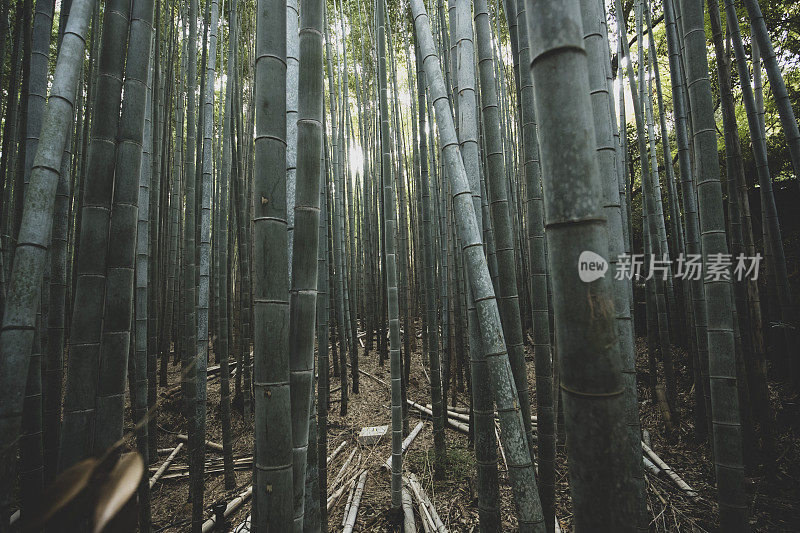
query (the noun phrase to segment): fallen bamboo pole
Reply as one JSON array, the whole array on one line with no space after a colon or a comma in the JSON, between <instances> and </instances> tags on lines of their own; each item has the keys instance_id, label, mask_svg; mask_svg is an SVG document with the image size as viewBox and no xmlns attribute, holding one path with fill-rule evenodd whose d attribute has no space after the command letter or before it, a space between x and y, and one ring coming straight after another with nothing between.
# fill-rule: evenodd
<instances>
[{"instance_id":1,"label":"fallen bamboo pole","mask_svg":"<svg viewBox=\"0 0 800 533\"><path fill-rule=\"evenodd\" d=\"M158 480L170 465L184 445L181 441L172 451L171 453L154 474L149 481L149 488L152 488Z\"/></svg>"},{"instance_id":2,"label":"fallen bamboo pole","mask_svg":"<svg viewBox=\"0 0 800 533\"><path fill-rule=\"evenodd\" d=\"M465 434L469 434L469 427L465 424L454 420L446 416L445 422L452 428ZM425 407L412 401L407 399L406 401L408 405L432 418L433 412Z\"/></svg>"},{"instance_id":3,"label":"fallen bamboo pole","mask_svg":"<svg viewBox=\"0 0 800 533\"><path fill-rule=\"evenodd\" d=\"M341 526L344 528L346 525L349 515L350 508L352 504L353 499L356 488L356 483L350 485L350 487L347 500L345 504L344 510L341 522Z\"/></svg>"},{"instance_id":4,"label":"fallen bamboo pole","mask_svg":"<svg viewBox=\"0 0 800 533\"><path fill-rule=\"evenodd\" d=\"M469 418L469 408L463 407L457 407L449 406L447 409L448 416L467 422L468 422ZM537 415L531 415L531 421L535 426L538 421ZM428 403L424 406L429 409L432 409L432 405ZM497 413L495 413L495 418L497 418Z\"/></svg>"},{"instance_id":5,"label":"fallen bamboo pole","mask_svg":"<svg viewBox=\"0 0 800 533\"><path fill-rule=\"evenodd\" d=\"M404 454L407 450L407 448L411 445L423 428L425 423L419 422L415 427L403 441L401 447L401 453ZM390 453L388 458L383 463L382 467L388 471L391 471L391 461L392 457Z\"/></svg>"},{"instance_id":6,"label":"fallen bamboo pole","mask_svg":"<svg viewBox=\"0 0 800 533\"><path fill-rule=\"evenodd\" d=\"M167 474L161 477L161 480L165 481L169 480L185 478L190 475L189 470ZM208 468L204 469L204 475L216 475L224 473L224 468L220 466L221 467ZM234 471L251 470L252 468L252 464L239 464L234 466Z\"/></svg>"},{"instance_id":7,"label":"fallen bamboo pole","mask_svg":"<svg viewBox=\"0 0 800 533\"><path fill-rule=\"evenodd\" d=\"M345 446L347 443L347 441L343 441L332 453L331 455L327 457L326 464L330 464L335 458L338 454Z\"/></svg>"},{"instance_id":8,"label":"fallen bamboo pole","mask_svg":"<svg viewBox=\"0 0 800 533\"><path fill-rule=\"evenodd\" d=\"M417 501L417 505L419 514L421 518L421 522L425 533L435 533L435 528L433 525L433 520L430 515L424 503L421 499L416 498L416 494L412 489L412 493ZM407 478L403 475L403 480L404 484L410 487L410 483Z\"/></svg>"},{"instance_id":9,"label":"fallen bamboo pole","mask_svg":"<svg viewBox=\"0 0 800 533\"><path fill-rule=\"evenodd\" d=\"M643 462L645 467L649 471L654 475L658 476L662 471L659 467L654 464L647 456L643 456Z\"/></svg>"},{"instance_id":10,"label":"fallen bamboo pole","mask_svg":"<svg viewBox=\"0 0 800 533\"><path fill-rule=\"evenodd\" d=\"M207 368L207 375L206 379L209 381L218 377L219 377L219 371L221 367L220 365L215 365ZM182 389L182 385L177 385L172 387L161 392L163 398L169 398L177 393ZM236 361L229 363L229 367L234 367L232 371L235 371Z\"/></svg>"},{"instance_id":11,"label":"fallen bamboo pole","mask_svg":"<svg viewBox=\"0 0 800 533\"><path fill-rule=\"evenodd\" d=\"M339 470L336 477L333 482L331 486L335 488L340 480L344 476L351 461L357 450L354 448L351 452L346 461L342 465Z\"/></svg>"},{"instance_id":12,"label":"fallen bamboo pole","mask_svg":"<svg viewBox=\"0 0 800 533\"><path fill-rule=\"evenodd\" d=\"M413 473L409 473L406 479L415 497L422 503L430 518L434 529L438 533L447 533L447 529L444 525L436 510L416 477Z\"/></svg>"},{"instance_id":13,"label":"fallen bamboo pole","mask_svg":"<svg viewBox=\"0 0 800 533\"><path fill-rule=\"evenodd\" d=\"M222 457L205 461L205 468L211 468L224 466L224 461ZM245 456L243 457L235 458L232 464L237 465L252 464L253 458L252 456ZM174 463L169 466L169 470L187 470L190 466L187 464L180 464ZM159 467L151 467L148 469L152 472L157 471Z\"/></svg>"},{"instance_id":14,"label":"fallen bamboo pole","mask_svg":"<svg viewBox=\"0 0 800 533\"><path fill-rule=\"evenodd\" d=\"M359 368L358 372L375 381L387 388L389 388L389 385L383 380ZM347 366L350 367L350 363L347 363Z\"/></svg>"},{"instance_id":15,"label":"fallen bamboo pole","mask_svg":"<svg viewBox=\"0 0 800 533\"><path fill-rule=\"evenodd\" d=\"M251 498L252 494L252 485L251 485L237 497L229 502L223 514L224 517L228 517L237 510L240 506ZM216 523L216 516L213 516L204 522L202 526L202 533L209 533L214 530Z\"/></svg>"},{"instance_id":16,"label":"fallen bamboo pole","mask_svg":"<svg viewBox=\"0 0 800 533\"><path fill-rule=\"evenodd\" d=\"M206 445L208 448L221 453L223 452L223 447L221 444L206 440ZM182 434L178 434L176 438L181 442L188 443L188 437Z\"/></svg>"},{"instance_id":17,"label":"fallen bamboo pole","mask_svg":"<svg viewBox=\"0 0 800 533\"><path fill-rule=\"evenodd\" d=\"M402 502L402 506L404 517L404 533L416 533L416 527L413 509L413 504L411 495L408 490L408 488L404 485L401 492Z\"/></svg>"},{"instance_id":18,"label":"fallen bamboo pole","mask_svg":"<svg viewBox=\"0 0 800 533\"><path fill-rule=\"evenodd\" d=\"M330 496L328 497L326 505L327 510L330 511L333 506L339 498L350 485L356 481L359 476L361 472L359 470L354 476L349 479Z\"/></svg>"},{"instance_id":19,"label":"fallen bamboo pole","mask_svg":"<svg viewBox=\"0 0 800 533\"><path fill-rule=\"evenodd\" d=\"M694 500L698 500L701 496L693 489L676 473L646 444L642 441L642 448L656 466L657 466L668 475L673 482L691 498Z\"/></svg>"},{"instance_id":20,"label":"fallen bamboo pole","mask_svg":"<svg viewBox=\"0 0 800 533\"><path fill-rule=\"evenodd\" d=\"M348 516L342 533L352 533L355 526L357 515L365 485L367 474L367 470L363 470L360 476L356 487L351 505L348 514Z\"/></svg>"}]
</instances>

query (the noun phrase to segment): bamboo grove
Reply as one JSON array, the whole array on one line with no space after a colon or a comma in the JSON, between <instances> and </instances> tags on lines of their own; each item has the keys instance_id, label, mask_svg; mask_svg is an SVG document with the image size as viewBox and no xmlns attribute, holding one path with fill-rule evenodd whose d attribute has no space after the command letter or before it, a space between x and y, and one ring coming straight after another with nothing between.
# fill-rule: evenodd
<instances>
[{"instance_id":1,"label":"bamboo grove","mask_svg":"<svg viewBox=\"0 0 800 533\"><path fill-rule=\"evenodd\" d=\"M708 443L717 525L724 531L749 531L754 499L747 480L756 471L774 474L781 456L769 383L799 383L796 239L787 240L780 194L797 196L800 167L796 70L785 80L786 57L756 0L409 0L400 2L329 0L14 0L0 6L0 177L3 186L0 207L0 531L59 529L41 514L55 487L69 486L87 464L104 464L134 450L152 475L160 461L165 403L176 400L185 438L155 475L136 478L136 529L154 532L152 487L182 448L186 456L190 513L180 527L199 533L223 526L206 484L212 469L224 476L224 492L248 502L246 527L256 531L338 531L328 510L340 477L328 465L342 447L329 440L332 420L350 416L368 378L383 384L391 456L380 475L387 508L379 529L417 531L410 497L421 494L403 453L420 431L409 419L423 409L432 423L432 470L438 483L453 475L450 429L461 423L473 453L478 530L559 531L558 454L565 450L571 528L580 531L645 531L652 526L640 406L653 404L666 440ZM353 531L367 474L353 475L343 528ZM252 455L246 464L234 455L236 420L243 421ZM221 461L210 462L207 442L212 414L221 427ZM388 383L363 370L374 361L388 369ZM235 473L243 466L251 472L244 488ZM427 380L418 388L415 364Z\"/></svg>"}]
</instances>

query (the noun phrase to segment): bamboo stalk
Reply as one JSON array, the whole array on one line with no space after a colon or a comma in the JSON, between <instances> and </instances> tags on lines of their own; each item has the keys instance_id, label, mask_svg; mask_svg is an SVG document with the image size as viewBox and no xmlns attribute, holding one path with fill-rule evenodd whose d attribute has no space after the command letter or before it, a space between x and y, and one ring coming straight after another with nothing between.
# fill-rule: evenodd
<instances>
[{"instance_id":1,"label":"bamboo stalk","mask_svg":"<svg viewBox=\"0 0 800 533\"><path fill-rule=\"evenodd\" d=\"M407 436L402 443L401 449L403 454L405 453L407 449L413 442L422 430L424 426L424 422L419 422L411 432ZM390 454L381 466L388 471L391 471L391 456Z\"/></svg>"}]
</instances>

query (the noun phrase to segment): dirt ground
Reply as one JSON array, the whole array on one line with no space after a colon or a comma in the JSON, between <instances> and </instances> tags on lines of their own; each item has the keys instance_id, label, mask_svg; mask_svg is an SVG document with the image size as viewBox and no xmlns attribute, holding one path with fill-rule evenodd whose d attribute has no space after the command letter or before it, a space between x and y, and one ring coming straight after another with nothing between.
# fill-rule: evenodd
<instances>
[{"instance_id":1,"label":"dirt ground","mask_svg":"<svg viewBox=\"0 0 800 533\"><path fill-rule=\"evenodd\" d=\"M676 348L675 361L679 380L681 424L678 434L669 439L648 386L646 343L641 339L637 340L641 426L649 432L653 450L701 496L695 502L668 479L646 473L648 510L652 518L650 531L714 531L717 510L716 495L713 486L713 468L708 444L695 442L691 410L694 400L685 354ZM356 437L363 426L390 425L389 392L384 385L362 374L359 378L359 394L350 394L347 416L340 416L340 380L331 375L332 402L329 409L328 454L344 441L348 443L329 465L328 479L331 484L355 445L358 450L354 458L368 473L355 530L366 532L391 531L388 510L390 506L390 475L379 466L390 456L390 437L373 446L358 446ZM752 528L758 531L800 531L800 412L798 395L778 386L772 386L771 397L778 426L778 457L776 474L768 478L757 469L748 473L752 497ZM448 478L441 482L433 480L433 438L431 422L425 421L424 428L405 455L404 468L416 474L448 530L470 532L477 529L478 520L474 454L467 436L448 429L446 433L448 452ZM188 477L159 480L152 494L154 532L188 531L191 508L188 499ZM158 448L175 447L177 433L185 433L185 422L180 412L180 395L175 395L163 404L158 416ZM556 486L557 518L562 531L572 530L566 451L563 444L558 447ZM251 483L251 471L247 468L237 471L237 489L228 492L224 490L222 474L207 474L205 488L205 503L210 517L213 502L228 501L243 491ZM413 351L408 398L422 404L429 403L430 392L422 358L422 342L418 339ZM234 408L232 415L233 450L236 457L250 456L252 452L252 420L243 420L240 412ZM222 443L218 409L219 379L209 382L207 440ZM505 465L500 463L503 531L512 531L517 528ZM359 368L385 382L389 381L389 365L379 366L375 351L366 356L360 348ZM329 531L341 531L347 493L336 502L329 514ZM534 414L535 410L534 378L532 354L527 351L528 370ZM242 523L249 512L249 501L229 520L233 526ZM179 383L179 367L170 367L170 387ZM408 410L409 425L412 429L421 419L414 410ZM465 391L457 393L459 406L468 406L468 399ZM175 463L185 466L187 456L182 450ZM220 455L210 449L206 459L219 459ZM159 455L158 463L167 456ZM417 527L422 531L418 515Z\"/></svg>"}]
</instances>

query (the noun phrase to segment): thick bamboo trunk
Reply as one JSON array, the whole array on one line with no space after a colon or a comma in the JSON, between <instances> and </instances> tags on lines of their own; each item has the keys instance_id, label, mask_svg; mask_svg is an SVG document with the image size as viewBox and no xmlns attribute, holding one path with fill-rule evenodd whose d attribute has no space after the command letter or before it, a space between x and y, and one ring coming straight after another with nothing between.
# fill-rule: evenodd
<instances>
[{"instance_id":1,"label":"thick bamboo trunk","mask_svg":"<svg viewBox=\"0 0 800 533\"><path fill-rule=\"evenodd\" d=\"M309 427L310 413L314 396L314 348L316 313L319 222L319 196L322 155L323 73L322 42L323 6L319 0L307 0L302 3L300 29L299 77L298 81L300 98L298 107L296 188L294 202L294 245L289 312L289 354L292 421L294 488L294 531L303 531L307 450L309 445Z\"/></svg>"},{"instance_id":2,"label":"thick bamboo trunk","mask_svg":"<svg viewBox=\"0 0 800 533\"><path fill-rule=\"evenodd\" d=\"M444 82L438 57L435 51L428 17L421 1L413 0L411 5L416 31L417 43L420 47L428 85L435 108L438 126L452 189L452 197L467 266L470 272L469 281L477 306L480 319L481 335L484 340L492 393L500 415L503 439L511 469L512 485L521 531L544 531L543 519L527 435L522 419L502 330L499 313L492 286L487 263L484 257L469 185L461 156L456 145L457 140L446 96Z\"/></svg>"},{"instance_id":3,"label":"thick bamboo trunk","mask_svg":"<svg viewBox=\"0 0 800 533\"><path fill-rule=\"evenodd\" d=\"M625 387L617 328L614 322L613 290L606 278L583 281L578 277L579 257L587 250L608 258L607 224L601 215L602 183L595 151L596 141L590 96L587 54L584 49L578 0L555 3L538 0L527 0L528 12L537 16L527 18L531 47L531 69L540 134L548 249L563 400L567 435L571 490L576 528L589 530L604 528L628 531L636 527L639 510L632 455L625 426ZM592 446L575 445L581 442L593 442Z\"/></svg>"},{"instance_id":4,"label":"thick bamboo trunk","mask_svg":"<svg viewBox=\"0 0 800 533\"><path fill-rule=\"evenodd\" d=\"M706 276L704 280L707 315L709 319L708 330L709 366L713 435L715 446L714 458L720 509L720 522L723 529L730 531L747 531L749 527L742 461L742 448L736 380L731 285L730 279L716 279ZM717 254L728 254L728 247L725 239L721 184L713 106L706 51L702 3L688 0L681 0L687 56L687 81L694 132L700 224L704 231L701 236L704 262L708 264Z\"/></svg>"},{"instance_id":5,"label":"thick bamboo trunk","mask_svg":"<svg viewBox=\"0 0 800 533\"><path fill-rule=\"evenodd\" d=\"M3 329L0 335L0 373L5 379L0 406L0 448L3 479L0 491L0 531L7 531L9 508L14 498L12 485L17 439L20 433L24 382L28 374L38 300L37 291L29 288L39 286L45 266L46 252L50 239L50 229L58 183L58 173L67 137L71 128L74 103L84 51L86 30L95 3L90 0L78 0L72 7L51 87L51 96L44 115L40 143L32 170L28 193L22 214L22 220L15 258L9 281L3 317Z\"/></svg>"},{"instance_id":6,"label":"thick bamboo trunk","mask_svg":"<svg viewBox=\"0 0 800 533\"><path fill-rule=\"evenodd\" d=\"M286 5L285 0L259 0L257 7L255 91L256 126L253 223L254 227L254 380L256 417L255 422L254 523L257 530L275 529L289 531L293 524L292 431L299 424L307 424L308 418L293 419L290 412L289 361L289 301L286 207L286 160L285 156L286 116ZM298 477L294 484L303 483L303 477Z\"/></svg>"}]
</instances>

